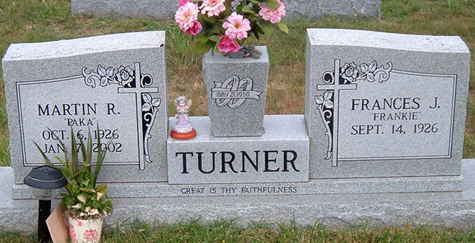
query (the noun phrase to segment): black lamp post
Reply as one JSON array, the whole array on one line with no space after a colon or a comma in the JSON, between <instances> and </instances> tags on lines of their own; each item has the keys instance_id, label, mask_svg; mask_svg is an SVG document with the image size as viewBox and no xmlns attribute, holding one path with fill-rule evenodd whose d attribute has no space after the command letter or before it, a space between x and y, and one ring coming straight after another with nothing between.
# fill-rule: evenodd
<instances>
[{"instance_id":1,"label":"black lamp post","mask_svg":"<svg viewBox=\"0 0 475 243\"><path fill-rule=\"evenodd\" d=\"M38 242L47 242L51 240L51 238L46 224L46 220L49 216L51 212L51 200L55 198L59 193L60 189L66 185L67 185L67 181L59 169L53 167L48 165L44 165L32 169L29 174L25 177L24 182L26 185L30 186L33 196L39 200L38 219Z\"/></svg>"}]
</instances>

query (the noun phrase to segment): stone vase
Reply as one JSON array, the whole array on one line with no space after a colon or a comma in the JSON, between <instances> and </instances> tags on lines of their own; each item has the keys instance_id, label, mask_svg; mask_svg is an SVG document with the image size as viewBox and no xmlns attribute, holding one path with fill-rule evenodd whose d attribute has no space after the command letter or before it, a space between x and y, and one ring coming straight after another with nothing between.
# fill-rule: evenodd
<instances>
[{"instance_id":1,"label":"stone vase","mask_svg":"<svg viewBox=\"0 0 475 243\"><path fill-rule=\"evenodd\" d=\"M224 56L220 53L215 53L214 57L210 52L204 55L202 71L207 92L211 134L216 137L257 137L264 134L263 122L266 103L267 87L269 68L269 58L266 46L257 46L255 48L263 53L258 60L250 57L246 58L231 58Z\"/></svg>"},{"instance_id":2,"label":"stone vase","mask_svg":"<svg viewBox=\"0 0 475 243\"><path fill-rule=\"evenodd\" d=\"M69 233L71 242L76 243L88 242L96 243L100 242L103 222L103 218L86 220L72 218L67 216L69 225Z\"/></svg>"}]
</instances>

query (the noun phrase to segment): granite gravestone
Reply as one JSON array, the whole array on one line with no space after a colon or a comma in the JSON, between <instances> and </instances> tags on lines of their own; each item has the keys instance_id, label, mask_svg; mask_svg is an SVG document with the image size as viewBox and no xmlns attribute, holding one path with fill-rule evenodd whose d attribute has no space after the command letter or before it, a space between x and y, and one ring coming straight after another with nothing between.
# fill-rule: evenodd
<instances>
[{"instance_id":1,"label":"granite gravestone","mask_svg":"<svg viewBox=\"0 0 475 243\"><path fill-rule=\"evenodd\" d=\"M465 44L457 37L414 36L352 30L310 29L308 33L306 105L306 115L265 115L263 124L266 133L259 137L214 137L210 132L210 117L191 117L199 135L187 141L175 140L167 136L173 125L169 127L166 109L166 83L163 32L130 33L47 43L11 45L3 60L11 141L12 167L0 167L0 195L6 195L0 203L0 216L9 220L0 221L0 225L30 232L35 228L36 204L34 200L11 200L11 184L15 183L13 199L31 198L22 181L25 174L42 160L32 142L37 141L52 156L57 149L53 141L57 138L68 138L68 125L73 125L83 135L88 126L99 124L102 129L95 136L116 138L108 158L101 179L109 184L109 195L114 202L114 213L106 222L113 226L131 219L172 223L199 218L205 220L232 219L241 224L249 224L258 220L269 222L295 222L306 226L322 220L327 228L361 224L375 226L433 225L447 227L467 227L475 218L474 161L461 161L470 54ZM143 116L152 112L153 125L147 127L148 120Z\"/></svg>"},{"instance_id":2,"label":"granite gravestone","mask_svg":"<svg viewBox=\"0 0 475 243\"><path fill-rule=\"evenodd\" d=\"M70 143L70 126L78 136L86 136L90 128L93 139L102 138L102 144L94 143L94 150L101 148L108 151L99 180L105 182L155 182L166 181L166 142L168 130L168 124L166 100L167 94L165 56L165 33L160 31L128 33L42 43L14 44L9 47L3 59L3 70L6 94L8 119L9 123L11 164L14 170L16 187L13 197L29 197L22 193L21 185L26 174L34 167L44 163L42 158L34 142L52 159L63 154L57 139ZM111 139L113 141L107 146L106 142ZM100 130L96 131L97 125Z\"/></svg>"},{"instance_id":3,"label":"granite gravestone","mask_svg":"<svg viewBox=\"0 0 475 243\"><path fill-rule=\"evenodd\" d=\"M110 16L131 17L150 17L161 20L168 20L173 18L179 2L175 0L71 0L71 12L81 14L87 14L104 17ZM381 0L336 0L332 1L324 0L304 0L298 1L282 0L286 4L287 18L298 19L303 17L312 18L321 18L327 16L354 17L367 17L380 18L380 10Z\"/></svg>"},{"instance_id":4,"label":"granite gravestone","mask_svg":"<svg viewBox=\"0 0 475 243\"><path fill-rule=\"evenodd\" d=\"M470 66L470 51L460 37L450 36L433 36L394 34L367 31L327 29L309 29L307 38L306 99L305 113L310 141L310 178L365 178L388 177L425 177L429 181L436 178L444 178L453 182L456 188L461 191L461 168ZM438 184L428 185L427 190L438 190Z\"/></svg>"}]
</instances>

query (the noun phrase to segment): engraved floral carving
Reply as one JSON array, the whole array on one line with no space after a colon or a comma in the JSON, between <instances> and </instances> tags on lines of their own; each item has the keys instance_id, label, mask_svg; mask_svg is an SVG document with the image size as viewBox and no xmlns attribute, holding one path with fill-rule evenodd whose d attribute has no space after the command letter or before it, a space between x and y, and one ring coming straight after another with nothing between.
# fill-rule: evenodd
<instances>
[{"instance_id":1,"label":"engraved floral carving","mask_svg":"<svg viewBox=\"0 0 475 243\"><path fill-rule=\"evenodd\" d=\"M85 78L85 85L93 87L91 88L96 88L98 84L103 87L113 84L117 84L123 87L131 87L131 83L136 80L134 80L134 70L131 69L130 66L121 66L116 69L112 67L105 68L103 65L98 65L96 72L92 71L88 73L86 72L87 68L85 67L83 68L82 73Z\"/></svg>"},{"instance_id":2,"label":"engraved floral carving","mask_svg":"<svg viewBox=\"0 0 475 243\"><path fill-rule=\"evenodd\" d=\"M379 68L376 61L374 61L368 64L366 63L359 64L361 65L356 65L354 62L350 63L346 63L342 66L340 71L341 77L344 81L344 83L353 83L359 81L372 82L377 81L381 83L388 80L390 76L390 72L392 69L392 64L388 62L388 66L386 69L382 64Z\"/></svg>"},{"instance_id":3,"label":"engraved floral carving","mask_svg":"<svg viewBox=\"0 0 475 243\"><path fill-rule=\"evenodd\" d=\"M155 112L158 111L158 107L159 107L161 102L160 98L154 98L148 93L143 93L142 96L143 102L142 111L147 112L151 111Z\"/></svg>"},{"instance_id":4,"label":"engraved floral carving","mask_svg":"<svg viewBox=\"0 0 475 243\"><path fill-rule=\"evenodd\" d=\"M330 90L326 91L325 91L323 95L316 96L315 101L319 106L329 109L332 109L333 107L333 100L332 102L333 95L333 91L328 91Z\"/></svg>"},{"instance_id":5,"label":"engraved floral carving","mask_svg":"<svg viewBox=\"0 0 475 243\"><path fill-rule=\"evenodd\" d=\"M101 77L100 80L99 85L101 86L105 86L113 82L114 78L115 71L114 68L109 67L107 69L101 65L98 65L97 71L99 76Z\"/></svg>"},{"instance_id":6,"label":"engraved floral carving","mask_svg":"<svg viewBox=\"0 0 475 243\"><path fill-rule=\"evenodd\" d=\"M341 67L341 77L342 79L343 77L344 83L351 83L356 82L359 75L358 69L356 64L352 62L353 63L345 63L343 67Z\"/></svg>"},{"instance_id":7,"label":"engraved floral carving","mask_svg":"<svg viewBox=\"0 0 475 243\"><path fill-rule=\"evenodd\" d=\"M321 117L323 121L327 131L325 133L329 140L327 152L327 157L324 159L330 159L331 157L332 145L332 126L331 119L333 115L333 109L334 105L333 100L333 95L334 91L328 90L323 93L323 95L319 95L315 97L315 101L320 112Z\"/></svg>"},{"instance_id":8,"label":"engraved floral carving","mask_svg":"<svg viewBox=\"0 0 475 243\"><path fill-rule=\"evenodd\" d=\"M119 85L118 94L127 93L131 93L136 94L137 110L141 111L142 118L137 121L141 124L142 129L141 133L143 138L143 151L144 161L148 162L152 162L149 151L148 145L148 141L151 136L150 132L154 122L156 113L158 112L161 104L161 99L158 97L153 97L151 93L158 93L158 88L154 87L150 87L153 82L152 75L140 73L140 63L134 63L134 67L133 70L130 66L122 65L117 68L110 67L106 68L102 65L98 65L96 71L92 70L88 72L86 66L82 70L85 84L93 88L104 87L111 85ZM144 164L140 161L140 169L144 169Z\"/></svg>"},{"instance_id":9,"label":"engraved floral carving","mask_svg":"<svg viewBox=\"0 0 475 243\"><path fill-rule=\"evenodd\" d=\"M130 87L130 83L134 80L134 72L129 66L123 67L125 66L120 66L117 71L116 78L117 81L120 86L126 87L126 86Z\"/></svg>"}]
</instances>

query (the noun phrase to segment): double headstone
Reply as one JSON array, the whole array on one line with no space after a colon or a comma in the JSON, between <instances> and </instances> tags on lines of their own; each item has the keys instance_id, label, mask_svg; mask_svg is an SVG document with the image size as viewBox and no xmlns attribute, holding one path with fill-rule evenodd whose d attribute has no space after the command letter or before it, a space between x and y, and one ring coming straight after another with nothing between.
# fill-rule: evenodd
<instances>
[{"instance_id":1,"label":"double headstone","mask_svg":"<svg viewBox=\"0 0 475 243\"><path fill-rule=\"evenodd\" d=\"M265 213L264 220L271 220L296 203L304 210L292 211L303 217L315 211L317 200L332 200L322 195L377 195L406 192L457 192L463 189L461 170L464 131L470 70L470 52L460 37L406 35L354 30L309 29L307 39L306 98L305 115L279 115L265 116L263 122L265 133L260 136L230 137L215 137L209 117L192 117L193 126L199 134L191 140L175 140L168 135L174 124L174 118L168 118L165 54L165 33L160 31L120 34L52 42L11 45L3 59L3 68L9 125L11 162L15 176L14 199L31 198L22 182L32 167L44 164L35 142L50 157L63 155L56 139L70 141L69 126L73 127L78 135L85 135L90 128L94 138L113 139L111 144L95 144L95 149L105 149L109 152L99 180L109 183L111 198L138 198L132 207L127 200L118 206L122 217L137 217L141 212L150 217L160 214L199 216L208 213L217 217L226 217L228 211L242 217L242 211L252 218L255 210ZM272 200L277 211L273 215L262 200L263 195ZM235 196L221 199L232 204L211 203L216 196ZM241 75L237 69L235 73L226 73L224 78ZM194 197L202 203L196 203L187 197ZM153 198L152 203L141 198ZM334 215L338 215L340 209L334 209ZM182 212L174 207L187 209Z\"/></svg>"}]
</instances>

